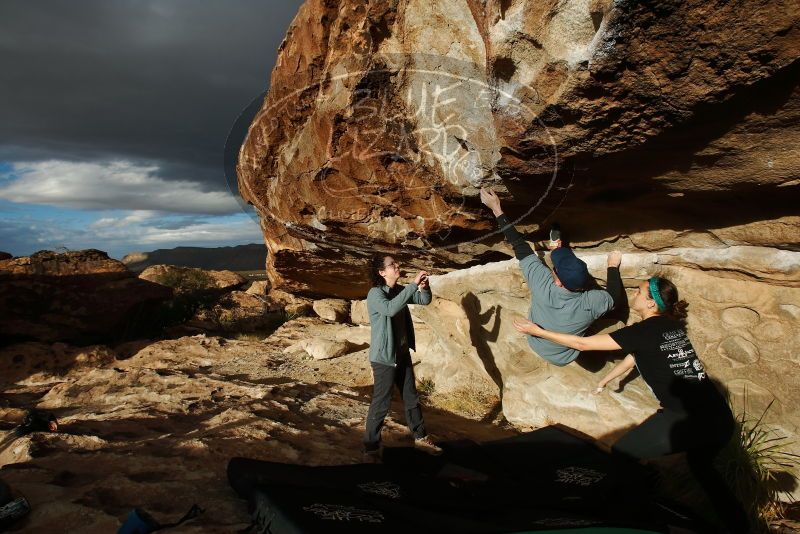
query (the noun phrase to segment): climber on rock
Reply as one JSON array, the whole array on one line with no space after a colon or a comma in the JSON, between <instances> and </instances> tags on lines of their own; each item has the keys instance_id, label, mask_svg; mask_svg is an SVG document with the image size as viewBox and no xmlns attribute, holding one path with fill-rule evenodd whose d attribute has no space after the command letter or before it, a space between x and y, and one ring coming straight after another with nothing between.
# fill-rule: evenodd
<instances>
[{"instance_id":1,"label":"climber on rock","mask_svg":"<svg viewBox=\"0 0 800 534\"><path fill-rule=\"evenodd\" d=\"M391 404L394 384L400 389L405 409L406 422L415 439L415 447L432 454L438 454L442 451L427 435L420 406L410 354L410 350L416 350L413 324L408 304L428 305L433 300L426 271L420 271L412 282L404 286L398 283L401 273L398 263L389 255L376 255L371 262L371 281L373 286L368 292L367 305L371 329L371 337L369 357L374 379L373 394L367 417L364 444L365 461L374 462L380 460L380 433Z\"/></svg>"},{"instance_id":2,"label":"climber on rock","mask_svg":"<svg viewBox=\"0 0 800 534\"><path fill-rule=\"evenodd\" d=\"M714 456L727 444L735 429L735 421L727 401L711 382L686 332L685 323L687 302L679 300L676 286L665 278L653 277L640 283L630 308L642 317L642 321L610 333L584 337L547 330L532 322L519 319L513 322L520 332L580 351L607 351L622 350L629 354L600 381L598 389L602 390L608 382L628 372L635 366L663 407L640 425L622 436L612 447L612 452L638 460L647 459L680 452L687 452L687 460L694 475L703 486L720 517L732 532L747 532L746 515L713 465Z\"/></svg>"},{"instance_id":3,"label":"climber on rock","mask_svg":"<svg viewBox=\"0 0 800 534\"><path fill-rule=\"evenodd\" d=\"M619 270L622 255L616 251L608 255L607 289L588 289L590 277L586 264L576 256L570 248L562 244L560 229L555 225L550 232L550 243L551 257L554 267L552 272L534 252L530 245L508 220L501 207L499 198L493 191L483 188L480 193L481 201L492 210L506 238L511 245L518 260L532 297L528 316L530 320L555 331L582 336L594 321L624 302L625 295ZM563 346L538 337L528 336L528 343L534 352L552 364L559 366L567 365L577 358L581 351Z\"/></svg>"}]
</instances>

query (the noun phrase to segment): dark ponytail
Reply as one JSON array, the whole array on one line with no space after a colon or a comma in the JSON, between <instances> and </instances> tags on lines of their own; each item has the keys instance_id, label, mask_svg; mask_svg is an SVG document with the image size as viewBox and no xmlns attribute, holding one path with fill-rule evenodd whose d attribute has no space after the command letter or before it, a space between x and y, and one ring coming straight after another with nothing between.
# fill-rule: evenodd
<instances>
[{"instance_id":1,"label":"dark ponytail","mask_svg":"<svg viewBox=\"0 0 800 534\"><path fill-rule=\"evenodd\" d=\"M679 299L677 287L670 281L665 278L658 278L658 290L665 307L664 314L670 317L681 321L685 320L688 314L687 310L688 306L687 302Z\"/></svg>"},{"instance_id":2,"label":"dark ponytail","mask_svg":"<svg viewBox=\"0 0 800 534\"><path fill-rule=\"evenodd\" d=\"M380 270L384 270L384 262L386 255L381 254L377 254L372 257L370 263L370 279L372 287L380 287L385 284L385 280L379 273Z\"/></svg>"}]
</instances>

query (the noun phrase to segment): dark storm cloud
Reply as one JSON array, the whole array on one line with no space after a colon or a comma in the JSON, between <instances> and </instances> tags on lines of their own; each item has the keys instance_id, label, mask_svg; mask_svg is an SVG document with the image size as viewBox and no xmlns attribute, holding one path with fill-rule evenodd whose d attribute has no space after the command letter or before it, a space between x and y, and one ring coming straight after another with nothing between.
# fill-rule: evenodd
<instances>
[{"instance_id":1,"label":"dark storm cloud","mask_svg":"<svg viewBox=\"0 0 800 534\"><path fill-rule=\"evenodd\" d=\"M0 160L27 161L53 158L76 161L120 159L158 162L162 178L197 181L211 191L225 188L222 159L225 138L238 113L267 87L279 44L301 2L297 0L127 0L62 0L4 0L0 6L0 103Z\"/></svg>"}]
</instances>

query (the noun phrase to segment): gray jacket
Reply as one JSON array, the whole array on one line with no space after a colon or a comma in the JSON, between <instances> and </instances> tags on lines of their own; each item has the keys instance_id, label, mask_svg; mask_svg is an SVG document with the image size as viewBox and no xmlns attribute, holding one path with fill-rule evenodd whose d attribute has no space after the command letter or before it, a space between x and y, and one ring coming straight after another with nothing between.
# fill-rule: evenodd
<instances>
[{"instance_id":1,"label":"gray jacket","mask_svg":"<svg viewBox=\"0 0 800 534\"><path fill-rule=\"evenodd\" d=\"M409 348L416 351L413 323L407 304L428 305L432 300L432 292L428 289L418 291L417 283L412 282L405 286L398 285L399 293L390 299L390 288L386 285L371 288L367 297L367 303L371 329L371 337L369 357L371 362L389 365L395 365L395 350L392 317L401 312L405 317Z\"/></svg>"},{"instance_id":2,"label":"gray jacket","mask_svg":"<svg viewBox=\"0 0 800 534\"><path fill-rule=\"evenodd\" d=\"M598 289L576 292L572 292L555 284L550 270L534 253L520 260L520 267L526 279L532 298L528 319L548 330L582 336L596 319L613 309L614 303L609 291ZM541 338L527 335L529 345L539 356L558 366L564 366L577 358L580 352L574 349L557 344Z\"/></svg>"}]
</instances>

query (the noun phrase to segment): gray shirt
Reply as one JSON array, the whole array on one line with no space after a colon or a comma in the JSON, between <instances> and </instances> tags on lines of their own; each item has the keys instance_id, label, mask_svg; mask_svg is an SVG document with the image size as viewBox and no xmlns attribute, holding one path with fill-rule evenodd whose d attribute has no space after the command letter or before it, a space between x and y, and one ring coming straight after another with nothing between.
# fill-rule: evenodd
<instances>
[{"instance_id":1,"label":"gray shirt","mask_svg":"<svg viewBox=\"0 0 800 534\"><path fill-rule=\"evenodd\" d=\"M593 321L610 311L615 306L612 297L606 290L596 289L577 292L570 291L555 284L551 270L533 253L520 261L520 267L528 284L531 295L531 304L528 317L533 322L548 330L581 336L585 333ZM563 366L575 360L579 354L577 350L559 345L535 336L527 336L530 347L540 356L555 365Z\"/></svg>"}]
</instances>

